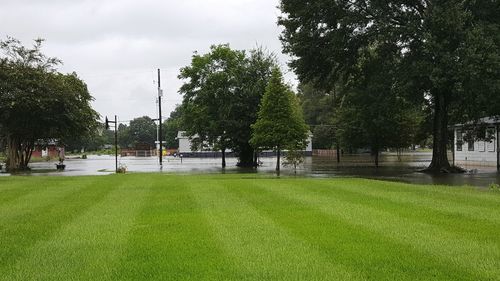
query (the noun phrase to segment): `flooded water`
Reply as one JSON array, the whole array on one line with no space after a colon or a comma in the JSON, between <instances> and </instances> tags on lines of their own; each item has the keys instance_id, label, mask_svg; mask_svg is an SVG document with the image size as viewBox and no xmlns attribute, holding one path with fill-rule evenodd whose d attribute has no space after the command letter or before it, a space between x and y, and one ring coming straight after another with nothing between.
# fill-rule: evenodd
<instances>
[{"instance_id":1,"label":"flooded water","mask_svg":"<svg viewBox=\"0 0 500 281\"><path fill-rule=\"evenodd\" d=\"M467 185L485 187L493 183L500 184L500 174L493 168L479 168L473 172L465 174L441 175L430 175L418 172L424 168L430 163L431 153L404 154L400 159L394 153L381 156L379 169L374 167L373 160L369 155L351 155L342 157L341 163L337 163L336 159L328 157L306 157L304 163L297 168L297 175L309 177L357 177L424 184ZM133 157L119 158L119 165L125 166L128 172L152 172L175 173L256 173L273 174L276 163L276 158L261 158L262 165L257 169L244 169L236 167L236 158L227 158L227 169L221 169L221 160L217 158L181 158L165 157L161 168L156 157L147 158ZM30 164L32 171L20 175L43 176L69 176L92 175L105 175L114 173L115 163L114 156L89 156L88 159L69 159L65 160L66 170L60 172L55 169L55 162L43 162ZM295 175L293 168L283 166L282 175ZM3 177L10 174L0 173Z\"/></svg>"}]
</instances>

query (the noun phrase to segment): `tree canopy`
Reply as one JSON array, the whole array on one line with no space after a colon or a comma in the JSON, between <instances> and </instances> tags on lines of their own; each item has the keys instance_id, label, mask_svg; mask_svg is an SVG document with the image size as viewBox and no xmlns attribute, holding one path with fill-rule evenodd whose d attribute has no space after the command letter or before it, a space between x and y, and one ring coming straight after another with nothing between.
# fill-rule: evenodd
<instances>
[{"instance_id":1,"label":"tree canopy","mask_svg":"<svg viewBox=\"0 0 500 281\"><path fill-rule=\"evenodd\" d=\"M182 126L192 140L193 148L201 148L209 146L222 152L222 165L225 166L225 151L230 148L238 155L241 165L255 165L253 148L249 144L251 133L250 125L255 122L260 100L265 90L265 86L270 76L271 68L275 63L274 56L265 53L262 49L251 50L249 56L245 51L233 50L227 45L216 45L211 47L210 52L203 55L195 53L192 58L191 65L182 68L179 78L187 81L181 87L180 92L183 96L182 111Z\"/></svg>"},{"instance_id":2,"label":"tree canopy","mask_svg":"<svg viewBox=\"0 0 500 281\"><path fill-rule=\"evenodd\" d=\"M17 39L9 38L0 42L0 98L0 137L6 140L8 149L7 167L11 170L22 169L27 169L35 145L43 145L49 141L54 140L64 143L65 140L80 136L90 135L96 128L99 115L93 110L90 104L93 98L88 91L86 84L74 73L70 74L64 74L57 72L56 68L60 61L46 56L41 52L42 40L38 39L31 48L24 47Z\"/></svg>"},{"instance_id":3,"label":"tree canopy","mask_svg":"<svg viewBox=\"0 0 500 281\"><path fill-rule=\"evenodd\" d=\"M157 126L155 122L148 116L144 116L133 119L128 127L128 131L130 136L130 143L132 146L143 145L147 145L151 147L155 147L155 143L157 139Z\"/></svg>"},{"instance_id":4,"label":"tree canopy","mask_svg":"<svg viewBox=\"0 0 500 281\"><path fill-rule=\"evenodd\" d=\"M336 118L339 137L343 143L351 148L370 148L375 158L375 165L378 166L379 152L387 148L400 148L409 147L415 139L414 135L422 120L418 114L419 108L406 100L400 89L396 80L397 70L394 66L397 62L398 57L394 55L394 47L382 44L364 50L363 58L353 72L353 76L349 86L349 91L345 94L343 103Z\"/></svg>"},{"instance_id":5,"label":"tree canopy","mask_svg":"<svg viewBox=\"0 0 500 281\"><path fill-rule=\"evenodd\" d=\"M370 0L358 1L330 0L306 1L282 0L280 5L283 15L278 22L285 28L281 37L285 51L295 57L291 64L297 73L301 81L310 81L324 89L329 89L338 82L347 83L363 59L363 50L378 44L390 45L395 48L398 59L392 67L398 74L395 81L408 100L420 105L421 108L429 107L428 112L433 120L433 158L429 171L451 170L447 157L448 128L449 122L469 121L492 115L499 115L500 67L500 2L496 1L430 0L400 1L376 1Z\"/></svg>"},{"instance_id":6,"label":"tree canopy","mask_svg":"<svg viewBox=\"0 0 500 281\"><path fill-rule=\"evenodd\" d=\"M295 151L304 149L307 144L308 128L304 120L300 106L295 95L288 86L283 83L282 73L276 67L273 72L262 101L258 114L258 118L256 122L252 127L253 131L251 142L256 148L265 149L272 149L276 151L278 156L276 170L280 171L280 154L282 150L286 149Z\"/></svg>"}]
</instances>

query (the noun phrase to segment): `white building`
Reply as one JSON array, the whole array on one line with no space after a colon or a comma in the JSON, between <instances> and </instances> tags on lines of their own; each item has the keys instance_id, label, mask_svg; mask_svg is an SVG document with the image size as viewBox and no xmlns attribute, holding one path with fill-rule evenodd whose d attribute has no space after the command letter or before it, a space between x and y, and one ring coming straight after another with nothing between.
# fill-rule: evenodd
<instances>
[{"instance_id":1,"label":"white building","mask_svg":"<svg viewBox=\"0 0 500 281\"><path fill-rule=\"evenodd\" d=\"M177 137L179 141L179 143L178 154L182 154L183 156L190 157L219 157L221 152L219 151L213 151L207 144L205 149L196 151L192 150L191 145L192 144L190 139L189 136L187 136L185 131L179 131ZM226 151L226 156L231 156L232 152L229 148Z\"/></svg>"},{"instance_id":2,"label":"white building","mask_svg":"<svg viewBox=\"0 0 500 281\"><path fill-rule=\"evenodd\" d=\"M187 156L196 156L211 155L219 152L216 152L208 150L200 151L202 150L197 151L193 151L191 148L191 142L185 131L179 131L178 134L177 138L179 141L179 146L178 153ZM306 155L308 156L312 155L312 133L309 133L308 142L308 144L305 151ZM232 151L231 150L227 150L228 155L232 153Z\"/></svg>"},{"instance_id":3,"label":"white building","mask_svg":"<svg viewBox=\"0 0 500 281\"><path fill-rule=\"evenodd\" d=\"M500 169L500 152L499 154L500 147L499 143L500 135L500 121L493 118L484 118L480 121L484 126L484 130L481 130L478 136L479 140L466 141L467 134L471 128L466 124L464 125L460 124L454 126L454 154L455 164L461 166L496 167Z\"/></svg>"},{"instance_id":4,"label":"white building","mask_svg":"<svg viewBox=\"0 0 500 281\"><path fill-rule=\"evenodd\" d=\"M185 131L179 131L177 137L178 141L179 139L179 144L178 153L181 154L189 153L193 152L191 149L191 141L190 141L188 136L187 136Z\"/></svg>"}]
</instances>

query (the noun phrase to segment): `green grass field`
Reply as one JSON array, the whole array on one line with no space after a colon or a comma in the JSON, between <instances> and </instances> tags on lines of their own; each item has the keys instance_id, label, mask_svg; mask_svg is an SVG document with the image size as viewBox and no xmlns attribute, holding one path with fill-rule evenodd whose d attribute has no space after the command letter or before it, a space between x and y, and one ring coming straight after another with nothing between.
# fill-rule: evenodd
<instances>
[{"instance_id":1,"label":"green grass field","mask_svg":"<svg viewBox=\"0 0 500 281\"><path fill-rule=\"evenodd\" d=\"M500 280L500 192L462 187L422 186L358 179L342 179L266 178L249 175L163 175L136 174L93 177L0 177L0 280Z\"/></svg>"}]
</instances>

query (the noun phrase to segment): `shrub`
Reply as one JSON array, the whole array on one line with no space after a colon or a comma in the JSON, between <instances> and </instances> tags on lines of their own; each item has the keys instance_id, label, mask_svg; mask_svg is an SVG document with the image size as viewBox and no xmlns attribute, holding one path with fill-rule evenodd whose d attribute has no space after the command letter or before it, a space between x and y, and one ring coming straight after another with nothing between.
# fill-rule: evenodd
<instances>
[{"instance_id":1,"label":"shrub","mask_svg":"<svg viewBox=\"0 0 500 281\"><path fill-rule=\"evenodd\" d=\"M489 189L495 191L500 191L500 185L495 183L491 183L489 186Z\"/></svg>"},{"instance_id":2,"label":"shrub","mask_svg":"<svg viewBox=\"0 0 500 281\"><path fill-rule=\"evenodd\" d=\"M118 166L117 173L121 174L125 174L127 171L127 166L123 164L121 164Z\"/></svg>"}]
</instances>

